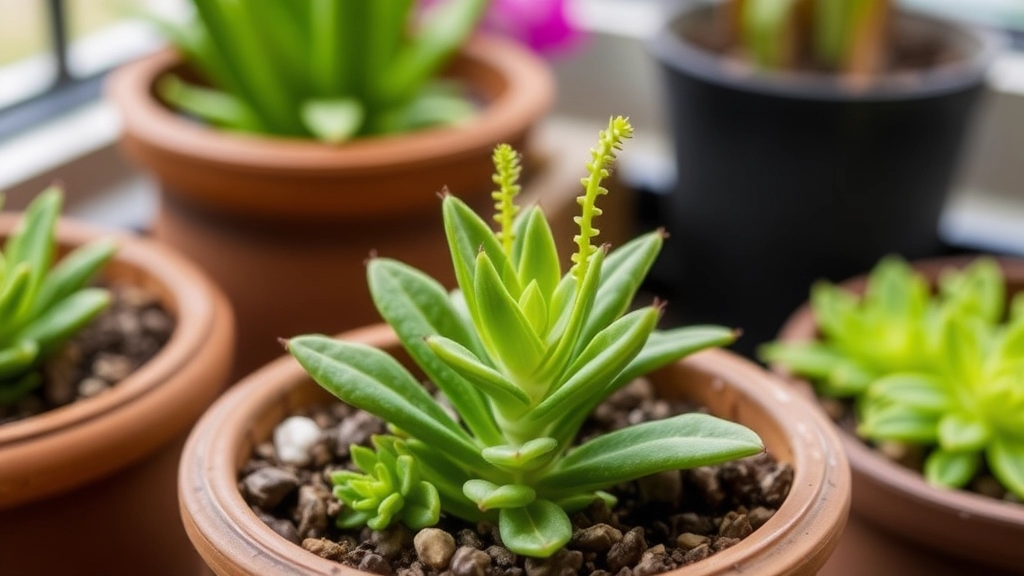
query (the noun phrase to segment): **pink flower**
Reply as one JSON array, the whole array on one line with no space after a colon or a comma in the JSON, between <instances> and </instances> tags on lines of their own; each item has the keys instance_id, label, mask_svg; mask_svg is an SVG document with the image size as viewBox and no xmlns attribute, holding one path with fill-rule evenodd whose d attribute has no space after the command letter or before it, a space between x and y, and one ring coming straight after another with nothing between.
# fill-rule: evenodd
<instances>
[{"instance_id":1,"label":"pink flower","mask_svg":"<svg viewBox=\"0 0 1024 576\"><path fill-rule=\"evenodd\" d=\"M537 52L550 55L567 51L576 46L582 37L582 33L573 26L568 13L570 0L492 0L489 10L482 21L482 29L515 38L532 48Z\"/></svg>"},{"instance_id":2,"label":"pink flower","mask_svg":"<svg viewBox=\"0 0 1024 576\"><path fill-rule=\"evenodd\" d=\"M577 46L582 39L582 32L573 26L569 13L569 4L574 0L490 0L490 5L481 22L481 30L513 38L529 46L536 52L547 55L553 55L567 52ZM428 8L432 5L451 0L420 0L420 8Z\"/></svg>"}]
</instances>

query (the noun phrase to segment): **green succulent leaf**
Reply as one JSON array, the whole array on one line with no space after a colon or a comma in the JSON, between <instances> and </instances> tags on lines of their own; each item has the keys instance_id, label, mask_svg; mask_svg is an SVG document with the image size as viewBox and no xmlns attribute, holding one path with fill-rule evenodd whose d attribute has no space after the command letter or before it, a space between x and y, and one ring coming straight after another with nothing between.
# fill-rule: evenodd
<instances>
[{"instance_id":1,"label":"green succulent leaf","mask_svg":"<svg viewBox=\"0 0 1024 576\"><path fill-rule=\"evenodd\" d=\"M482 396L474 387L431 351L424 339L432 335L438 335L452 340L472 351L478 359L484 353L475 337L471 335L455 310L448 294L438 282L410 266L385 258L375 258L369 263L367 272L371 295L381 316L392 326L406 350L427 375L445 394L474 435L489 443L501 442L502 437Z\"/></svg>"},{"instance_id":2,"label":"green succulent leaf","mask_svg":"<svg viewBox=\"0 0 1024 576\"><path fill-rule=\"evenodd\" d=\"M361 344L337 340L324 336L301 336L288 341L288 350L320 385L345 402L374 414L406 431L421 440L444 447L470 466L484 464L473 442L400 364L388 355L375 348Z\"/></svg>"},{"instance_id":3,"label":"green succulent leaf","mask_svg":"<svg viewBox=\"0 0 1024 576\"><path fill-rule=\"evenodd\" d=\"M991 431L985 423L974 417L961 413L954 412L943 416L939 422L938 431L938 442L942 449L951 452L977 451L983 449L988 443L991 437Z\"/></svg>"},{"instance_id":4,"label":"green succulent leaf","mask_svg":"<svg viewBox=\"0 0 1024 576\"><path fill-rule=\"evenodd\" d=\"M597 335L567 371L568 378L562 385L531 411L528 417L532 422L546 420L554 411L564 415L584 404L589 398L604 396L603 391L640 351L644 346L655 327L660 315L657 309L650 307L625 315Z\"/></svg>"},{"instance_id":5,"label":"green succulent leaf","mask_svg":"<svg viewBox=\"0 0 1024 576\"><path fill-rule=\"evenodd\" d=\"M427 337L426 342L431 351L458 373L494 399L495 405L513 412L521 412L529 407L531 401L529 396L506 378L498 371L484 364L468 350L456 342L440 336Z\"/></svg>"},{"instance_id":6,"label":"green succulent leaf","mask_svg":"<svg viewBox=\"0 0 1024 576\"><path fill-rule=\"evenodd\" d=\"M1024 498L1024 441L995 438L988 447L986 454L988 465L1004 487L1019 498Z\"/></svg>"},{"instance_id":7,"label":"green succulent leaf","mask_svg":"<svg viewBox=\"0 0 1024 576\"><path fill-rule=\"evenodd\" d=\"M33 341L25 341L1 350L0 351L0 381L4 381L10 378L23 374L35 364L39 353L39 348L37 343Z\"/></svg>"},{"instance_id":8,"label":"green succulent leaf","mask_svg":"<svg viewBox=\"0 0 1024 576\"><path fill-rule=\"evenodd\" d=\"M826 344L816 341L805 342L774 342L760 346L757 354L763 361L774 364L779 363L795 374L814 379L822 379L828 377L836 365L844 361L844 356L841 352Z\"/></svg>"},{"instance_id":9,"label":"green succulent leaf","mask_svg":"<svg viewBox=\"0 0 1024 576\"><path fill-rule=\"evenodd\" d=\"M438 491L433 484L423 481L419 481L406 494L405 505L402 511L402 523L414 530L419 530L427 527L436 525L440 519L441 501Z\"/></svg>"},{"instance_id":10,"label":"green succulent leaf","mask_svg":"<svg viewBox=\"0 0 1024 576\"><path fill-rule=\"evenodd\" d=\"M976 473L980 465L980 455L976 452L954 452L936 448L928 457L925 462L924 473L926 480L934 485L952 488L960 488L966 485Z\"/></svg>"},{"instance_id":11,"label":"green succulent leaf","mask_svg":"<svg viewBox=\"0 0 1024 576\"><path fill-rule=\"evenodd\" d=\"M954 399L950 391L943 382L928 374L912 373L898 373L883 377L870 385L867 398L887 404L897 404L919 413L929 415L941 415L954 406Z\"/></svg>"},{"instance_id":12,"label":"green succulent leaf","mask_svg":"<svg viewBox=\"0 0 1024 576\"><path fill-rule=\"evenodd\" d=\"M572 525L565 511L549 500L537 499L524 508L506 508L501 510L499 516L499 528L501 537L505 546L515 553L533 557L548 557L566 544L572 536Z\"/></svg>"},{"instance_id":13,"label":"green succulent leaf","mask_svg":"<svg viewBox=\"0 0 1024 576\"><path fill-rule=\"evenodd\" d=\"M595 335L625 313L635 298L636 293L661 249L663 244L663 232L655 231L641 236L612 251L608 256L602 266L602 273L596 298L580 336L580 343L589 342Z\"/></svg>"},{"instance_id":14,"label":"green succulent leaf","mask_svg":"<svg viewBox=\"0 0 1024 576\"><path fill-rule=\"evenodd\" d=\"M508 445L494 446L486 448L481 453L483 458L493 465L509 470L520 471L530 471L546 464L555 456L558 443L554 438L543 437L531 440L519 446Z\"/></svg>"},{"instance_id":15,"label":"green succulent leaf","mask_svg":"<svg viewBox=\"0 0 1024 576\"><path fill-rule=\"evenodd\" d=\"M558 254L551 230L541 210L537 207L533 207L526 212L523 217L524 224L522 234L521 253L517 258L513 257L514 261L518 262L518 276L521 283L527 284L531 281L536 281L540 294L550 300L561 280L561 271Z\"/></svg>"},{"instance_id":16,"label":"green succulent leaf","mask_svg":"<svg viewBox=\"0 0 1024 576\"><path fill-rule=\"evenodd\" d=\"M744 426L708 415L691 413L663 420L644 423L599 436L572 450L554 466L538 485L539 489L552 490L592 491L666 470L681 469L709 465L756 454L765 450L758 435Z\"/></svg>"},{"instance_id":17,"label":"green succulent leaf","mask_svg":"<svg viewBox=\"0 0 1024 576\"><path fill-rule=\"evenodd\" d=\"M465 496L476 504L482 512L495 509L520 508L527 506L536 499L536 493L534 489L528 486L520 484L510 484L499 486L485 480L477 479L466 482L463 488Z\"/></svg>"},{"instance_id":18,"label":"green succulent leaf","mask_svg":"<svg viewBox=\"0 0 1024 576\"><path fill-rule=\"evenodd\" d=\"M42 282L32 311L37 314L85 287L90 280L94 277L113 256L116 251L116 242L111 239L101 239L74 250L56 264Z\"/></svg>"},{"instance_id":19,"label":"green succulent leaf","mask_svg":"<svg viewBox=\"0 0 1024 576\"><path fill-rule=\"evenodd\" d=\"M453 196L447 195L442 202L445 232L452 257L457 281L461 289L474 324L479 325L480 317L475 295L478 253L485 253L495 270L500 270L500 277L513 299L517 299L522 292L513 268L496 237L487 224L463 202Z\"/></svg>"},{"instance_id":20,"label":"green succulent leaf","mask_svg":"<svg viewBox=\"0 0 1024 576\"><path fill-rule=\"evenodd\" d=\"M306 128L319 140L330 143L338 143L343 142L355 136L358 132L364 120L365 112L360 102L353 98L338 98L334 99L316 99L306 101L300 108L301 117Z\"/></svg>"},{"instance_id":21,"label":"green succulent leaf","mask_svg":"<svg viewBox=\"0 0 1024 576\"><path fill-rule=\"evenodd\" d=\"M634 358L616 379L612 389L616 389L640 376L654 371L666 365L698 351L714 347L727 346L736 340L736 332L727 328L715 326L692 326L652 332L640 353Z\"/></svg>"},{"instance_id":22,"label":"green succulent leaf","mask_svg":"<svg viewBox=\"0 0 1024 576\"><path fill-rule=\"evenodd\" d=\"M891 440L921 443L934 443L938 436L938 418L933 415L923 414L906 408L900 405L890 405L883 407L873 407L869 405L862 413L858 429L858 433L864 437L879 440Z\"/></svg>"},{"instance_id":23,"label":"green succulent leaf","mask_svg":"<svg viewBox=\"0 0 1024 576\"><path fill-rule=\"evenodd\" d=\"M474 292L480 320L479 326L494 357L507 370L518 379L526 379L532 376L540 366L545 354L545 346L533 329L514 298L506 288L486 253L481 252L477 259Z\"/></svg>"},{"instance_id":24,"label":"green succulent leaf","mask_svg":"<svg viewBox=\"0 0 1024 576\"><path fill-rule=\"evenodd\" d=\"M1001 269L996 261L990 258L980 258L975 260L961 272L946 271L940 278L939 286L946 306L961 314L977 317L989 323L997 323L1003 318L1006 299L1005 292L1005 284Z\"/></svg>"},{"instance_id":25,"label":"green succulent leaf","mask_svg":"<svg viewBox=\"0 0 1024 576\"><path fill-rule=\"evenodd\" d=\"M247 132L264 132L266 127L247 102L224 91L189 84L175 75L170 74L161 78L156 85L157 92L163 100L175 108L203 120L227 128Z\"/></svg>"},{"instance_id":26,"label":"green succulent leaf","mask_svg":"<svg viewBox=\"0 0 1024 576\"><path fill-rule=\"evenodd\" d=\"M29 323L17 334L16 338L23 341L34 341L38 343L41 355L48 355L54 351L57 346L79 331L108 306L111 298L109 293L105 290L93 288L85 288L58 302Z\"/></svg>"}]
</instances>

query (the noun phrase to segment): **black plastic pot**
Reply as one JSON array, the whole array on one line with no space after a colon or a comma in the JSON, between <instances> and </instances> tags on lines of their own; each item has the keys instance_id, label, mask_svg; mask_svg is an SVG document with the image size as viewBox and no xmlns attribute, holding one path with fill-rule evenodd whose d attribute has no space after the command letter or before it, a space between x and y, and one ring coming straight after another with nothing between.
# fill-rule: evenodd
<instances>
[{"instance_id":1,"label":"black plastic pot","mask_svg":"<svg viewBox=\"0 0 1024 576\"><path fill-rule=\"evenodd\" d=\"M939 44L958 56L936 68L886 76L868 88L855 89L837 77L790 73L765 73L697 45L689 39L715 25L713 8L705 6L686 10L672 19L650 46L664 68L670 104L679 177L664 220L672 236L666 252L678 303L688 321L711 321L744 328L741 351L750 352L756 344L772 338L790 310L806 299L809 286L819 278L839 280L869 268L886 253L899 253L913 259L936 254L940 247L937 228L971 116L983 87L985 73L999 42L989 34L930 18L901 14L896 18L897 34Z\"/></svg>"}]
</instances>

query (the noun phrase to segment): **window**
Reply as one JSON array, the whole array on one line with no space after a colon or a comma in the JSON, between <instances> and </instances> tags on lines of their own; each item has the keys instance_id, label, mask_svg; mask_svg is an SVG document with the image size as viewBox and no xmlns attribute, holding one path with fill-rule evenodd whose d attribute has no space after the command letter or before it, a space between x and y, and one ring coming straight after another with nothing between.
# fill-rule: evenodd
<instances>
[{"instance_id":1,"label":"window","mask_svg":"<svg viewBox=\"0 0 1024 576\"><path fill-rule=\"evenodd\" d=\"M0 140L70 108L99 97L103 74L122 63L157 49L164 43L155 30L142 16L148 14L177 19L188 15L188 0L6 0L0 3Z\"/></svg>"}]
</instances>

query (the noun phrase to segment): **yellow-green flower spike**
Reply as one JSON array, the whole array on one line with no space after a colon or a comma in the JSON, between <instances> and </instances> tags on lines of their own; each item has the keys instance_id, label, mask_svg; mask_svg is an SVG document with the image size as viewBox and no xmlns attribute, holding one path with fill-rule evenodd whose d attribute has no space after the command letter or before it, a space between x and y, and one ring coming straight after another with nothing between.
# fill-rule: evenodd
<instances>
[{"instance_id":1,"label":"yellow-green flower spike","mask_svg":"<svg viewBox=\"0 0 1024 576\"><path fill-rule=\"evenodd\" d=\"M588 175L580 180L585 189L585 194L577 198L577 202L582 208L582 214L574 218L581 231L573 238L579 249L572 256L573 270L578 286L582 285L588 266L590 257L597 248L590 241L599 234L600 230L592 226L593 218L602 214L602 210L596 207L597 196L607 194L607 189L601 186L601 181L610 175L610 167L615 158L616 152L621 149L622 141L632 137L633 129L627 118L620 116L610 119L608 128L600 132L598 146L591 150L592 160L586 164Z\"/></svg>"},{"instance_id":2,"label":"yellow-green flower spike","mask_svg":"<svg viewBox=\"0 0 1024 576\"><path fill-rule=\"evenodd\" d=\"M508 144L499 144L495 149L492 157L496 172L492 177L493 182L499 187L492 194L495 204L495 214L494 219L500 226L497 236L506 255L511 255L514 237L513 226L514 219L519 210L518 206L514 204L514 198L519 194L521 187L518 182L521 172L520 155Z\"/></svg>"}]
</instances>

